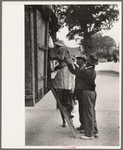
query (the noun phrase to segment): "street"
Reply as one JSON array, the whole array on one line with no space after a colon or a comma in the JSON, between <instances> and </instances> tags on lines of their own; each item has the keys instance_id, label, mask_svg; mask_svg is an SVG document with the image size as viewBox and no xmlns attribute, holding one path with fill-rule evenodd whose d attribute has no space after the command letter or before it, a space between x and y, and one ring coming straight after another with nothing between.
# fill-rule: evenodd
<instances>
[{"instance_id":1,"label":"street","mask_svg":"<svg viewBox=\"0 0 123 150\"><path fill-rule=\"evenodd\" d=\"M62 125L62 121L59 110L56 109L56 101L51 91L43 97L43 99L38 102L34 107L26 107L25 110L25 126L26 124L25 131L25 145L28 146L44 146L48 147L49 146L51 147L56 146L60 148L85 148L88 146L93 147L101 147L115 146L119 146L120 138L119 140L120 134L120 112L119 81L119 74L114 72L108 71L97 71L97 77L96 82L97 86L96 89L97 93L96 110L97 123L99 131L99 137L92 140L83 140L79 138L82 134L77 131L78 136L79 137L75 139L72 134L70 130L68 124L66 128L62 128L61 125ZM74 111L73 114L74 116L73 121L75 128L79 126L78 105L75 105Z\"/></svg>"}]
</instances>

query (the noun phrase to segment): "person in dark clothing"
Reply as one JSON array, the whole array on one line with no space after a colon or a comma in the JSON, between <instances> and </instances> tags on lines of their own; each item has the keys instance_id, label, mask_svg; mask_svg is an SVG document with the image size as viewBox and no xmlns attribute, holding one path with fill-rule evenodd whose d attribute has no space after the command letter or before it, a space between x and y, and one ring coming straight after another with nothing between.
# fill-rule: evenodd
<instances>
[{"instance_id":1,"label":"person in dark clothing","mask_svg":"<svg viewBox=\"0 0 123 150\"><path fill-rule=\"evenodd\" d=\"M79 127L75 129L82 132L84 127L82 126L84 126L84 122L82 121L84 121L83 116L83 105L82 96L82 92L84 85L84 83L82 79L78 76L76 76L75 79L75 86L74 95L77 100L78 100L79 114L80 127ZM87 59L85 55L81 54L81 55L76 56L77 64L79 67L79 69L84 69L85 68L85 64Z\"/></svg>"},{"instance_id":2,"label":"person in dark clothing","mask_svg":"<svg viewBox=\"0 0 123 150\"><path fill-rule=\"evenodd\" d=\"M85 69L79 69L75 64L75 70L71 64L68 64L68 66L71 72L72 73L77 76L81 78L84 82L84 85L82 94L83 104L83 108L84 126L85 136L81 136L82 139L91 140L89 139L94 139L94 137L98 137L99 135L96 121L95 110L96 98L97 94L95 90L96 85L95 82L96 76L95 65L99 64L98 63L98 60L94 55L90 55L90 56L87 61L87 63Z\"/></svg>"}]
</instances>

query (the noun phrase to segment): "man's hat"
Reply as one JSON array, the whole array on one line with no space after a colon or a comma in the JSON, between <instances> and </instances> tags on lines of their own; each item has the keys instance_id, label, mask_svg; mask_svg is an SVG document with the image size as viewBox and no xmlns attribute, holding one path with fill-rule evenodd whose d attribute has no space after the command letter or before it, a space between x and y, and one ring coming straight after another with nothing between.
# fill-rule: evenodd
<instances>
[{"instance_id":1,"label":"man's hat","mask_svg":"<svg viewBox=\"0 0 123 150\"><path fill-rule=\"evenodd\" d=\"M91 65L98 65L98 58L93 54L91 54L87 60Z\"/></svg>"},{"instance_id":2,"label":"man's hat","mask_svg":"<svg viewBox=\"0 0 123 150\"><path fill-rule=\"evenodd\" d=\"M87 60L87 57L85 55L81 54L79 55L77 55L76 58L81 58L85 60Z\"/></svg>"},{"instance_id":3,"label":"man's hat","mask_svg":"<svg viewBox=\"0 0 123 150\"><path fill-rule=\"evenodd\" d=\"M55 44L62 47L63 46L65 46L65 42L64 44L63 40L59 40L53 43L55 43Z\"/></svg>"}]
</instances>

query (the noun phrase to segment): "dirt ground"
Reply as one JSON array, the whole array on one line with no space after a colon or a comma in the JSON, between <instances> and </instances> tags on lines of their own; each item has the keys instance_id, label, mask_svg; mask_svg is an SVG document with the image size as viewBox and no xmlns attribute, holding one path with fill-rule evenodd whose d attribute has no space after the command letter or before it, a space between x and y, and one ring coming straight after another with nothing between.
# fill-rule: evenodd
<instances>
[{"instance_id":1,"label":"dirt ground","mask_svg":"<svg viewBox=\"0 0 123 150\"><path fill-rule=\"evenodd\" d=\"M120 121L120 111L119 78L119 74L114 72L108 71L104 72L102 71L98 71L97 73L97 77L96 81L97 87L96 86L97 95L96 112L97 122L99 130L99 137L92 140L84 140L80 139L80 136L84 134L77 132L78 138L75 139L70 131L69 126L65 128L61 127L62 122L59 110L56 109L56 101L51 91L41 100L33 107L26 107L25 110L25 143L26 147L30 146L32 147L37 146L35 147L54 148L90 148L106 148L111 147L116 148L121 145L120 144L120 128L121 130ZM73 121L75 128L79 126L80 125L79 121L78 110L78 104L76 104L73 113L74 117Z\"/></svg>"}]
</instances>

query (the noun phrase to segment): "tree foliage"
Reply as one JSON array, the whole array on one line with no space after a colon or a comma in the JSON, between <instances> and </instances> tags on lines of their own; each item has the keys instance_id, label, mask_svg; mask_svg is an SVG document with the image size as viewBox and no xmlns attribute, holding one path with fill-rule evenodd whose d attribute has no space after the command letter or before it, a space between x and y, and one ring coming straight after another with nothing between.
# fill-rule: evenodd
<instances>
[{"instance_id":1,"label":"tree foliage","mask_svg":"<svg viewBox=\"0 0 123 150\"><path fill-rule=\"evenodd\" d=\"M98 54L104 55L107 54L109 55L111 50L112 52L114 48L115 51L117 49L115 40L109 36L99 36L101 37L95 36L97 37L92 37L91 45L92 47L91 46L92 51L97 53Z\"/></svg>"},{"instance_id":2,"label":"tree foliage","mask_svg":"<svg viewBox=\"0 0 123 150\"><path fill-rule=\"evenodd\" d=\"M98 4L96 5L53 5L53 8L59 19L68 27L69 31L69 32L67 35L68 39L71 40L76 38L76 36L79 37L83 37L82 42L81 44L88 49L92 48L91 47L90 43L92 35L102 30L108 30L112 28L114 22L118 21L118 18L119 12L117 8L117 5L115 4L107 5L109 4L102 5L104 4Z\"/></svg>"},{"instance_id":3,"label":"tree foliage","mask_svg":"<svg viewBox=\"0 0 123 150\"><path fill-rule=\"evenodd\" d=\"M119 11L116 9L117 5L56 5L56 8L55 6L53 7L59 18L60 19L63 21L64 19L64 23L68 26L69 31L68 36L70 39L73 39L76 34L80 36L89 37L97 32L98 32L103 29L106 30L107 30L111 29L113 22L117 21L118 19Z\"/></svg>"},{"instance_id":4,"label":"tree foliage","mask_svg":"<svg viewBox=\"0 0 123 150\"><path fill-rule=\"evenodd\" d=\"M103 36L105 37L93 37L92 39L92 43L91 41L93 49L100 50L104 50L108 51L111 47L116 46L116 43L113 38L112 38L108 36Z\"/></svg>"}]
</instances>

